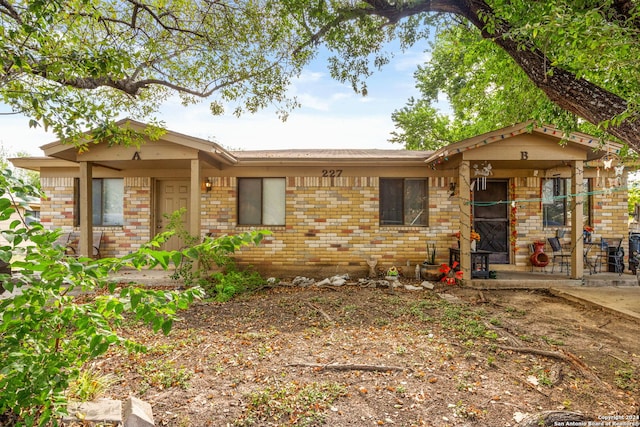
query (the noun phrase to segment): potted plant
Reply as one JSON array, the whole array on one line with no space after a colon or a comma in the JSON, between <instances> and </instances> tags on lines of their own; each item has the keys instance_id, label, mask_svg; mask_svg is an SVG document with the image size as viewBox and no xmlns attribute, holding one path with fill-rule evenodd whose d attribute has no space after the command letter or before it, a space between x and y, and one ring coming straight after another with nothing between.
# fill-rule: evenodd
<instances>
[{"instance_id":1,"label":"potted plant","mask_svg":"<svg viewBox=\"0 0 640 427\"><path fill-rule=\"evenodd\" d=\"M441 274L439 270L439 266L436 263L436 253L437 247L436 242L427 242L426 249L426 259L422 264L420 270L420 275L422 279L427 280L435 281L439 280Z\"/></svg>"}]
</instances>

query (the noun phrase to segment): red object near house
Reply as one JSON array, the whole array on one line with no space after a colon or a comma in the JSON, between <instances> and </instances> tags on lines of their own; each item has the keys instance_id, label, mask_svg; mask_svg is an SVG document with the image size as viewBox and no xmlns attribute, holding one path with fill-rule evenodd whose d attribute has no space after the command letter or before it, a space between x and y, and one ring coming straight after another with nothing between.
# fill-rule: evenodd
<instances>
[{"instance_id":1,"label":"red object near house","mask_svg":"<svg viewBox=\"0 0 640 427\"><path fill-rule=\"evenodd\" d=\"M548 255L544 253L544 248L545 242L533 242L534 248L533 252L530 257L530 261L533 266L538 267L544 267L548 265L549 259Z\"/></svg>"}]
</instances>

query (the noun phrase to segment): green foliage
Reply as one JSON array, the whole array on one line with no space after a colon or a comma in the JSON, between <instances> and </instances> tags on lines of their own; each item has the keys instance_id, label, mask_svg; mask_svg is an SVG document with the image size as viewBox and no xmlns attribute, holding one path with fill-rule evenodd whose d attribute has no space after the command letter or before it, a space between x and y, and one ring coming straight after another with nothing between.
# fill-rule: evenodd
<instances>
[{"instance_id":1,"label":"green foliage","mask_svg":"<svg viewBox=\"0 0 640 427\"><path fill-rule=\"evenodd\" d=\"M61 231L47 231L38 222L28 225L21 219L12 222L8 228L0 231L8 242L0 247L0 258L11 263L14 271L19 270L20 276L4 282L3 287L12 294L0 301L0 353L4 356L0 370L0 415L18 417L20 426L45 425L65 411L66 392L70 384L82 381L81 368L90 360L104 354L112 346L121 346L129 350L139 351L144 347L117 334L116 328L124 322L126 314L149 325L156 332L169 333L179 311L188 308L190 303L204 295L202 288L195 287L182 291L161 291L132 286L121 288L108 280L109 274L126 267L138 269L160 267L166 269L186 258L193 258L203 251L232 251L245 244L259 242L263 234L257 233L230 237L220 240L209 239L183 251L164 251L159 249L170 233L159 236L135 252L118 259L109 258L97 260L69 257L53 244ZM22 183L5 170L0 177L0 219L8 219L14 214L13 199L37 195L37 189ZM108 291L93 294L98 289ZM77 296L80 292L85 293L81 298Z\"/></svg>"},{"instance_id":2,"label":"green foliage","mask_svg":"<svg viewBox=\"0 0 640 427\"><path fill-rule=\"evenodd\" d=\"M634 185L629 188L628 193L628 211L629 215L633 215L634 214L636 205L640 204L640 188L636 185Z\"/></svg>"},{"instance_id":3,"label":"green foliage","mask_svg":"<svg viewBox=\"0 0 640 427\"><path fill-rule=\"evenodd\" d=\"M193 376L193 372L183 367L176 366L175 361L151 360L136 368L137 372L141 375L142 379L145 384L145 389L139 391L142 395L148 387L155 387L161 390L173 387L178 387L182 389L187 389L189 385L189 379Z\"/></svg>"},{"instance_id":4,"label":"green foliage","mask_svg":"<svg viewBox=\"0 0 640 427\"><path fill-rule=\"evenodd\" d=\"M0 101L31 118L30 126L51 129L60 137L81 144L105 139L121 143L137 143L150 134L122 131L113 126L115 116L145 117L151 114L174 93L178 93L185 106L216 93L218 98L211 102L211 112L220 115L228 105L235 113L252 112L278 101L287 110L297 104L284 96L291 77L298 75L309 56L308 49L299 49L296 55L289 55L296 42L298 23L291 20L286 5L279 2L217 2L213 4L183 0L168 2L160 0L116 4L104 1L60 0L26 2L18 0L1 5L0 48L1 78ZM96 129L80 138L81 131L88 128Z\"/></svg>"},{"instance_id":5,"label":"green foliage","mask_svg":"<svg viewBox=\"0 0 640 427\"><path fill-rule=\"evenodd\" d=\"M435 265L437 247L436 242L427 242L426 249L427 257L425 262L430 265Z\"/></svg>"},{"instance_id":6,"label":"green foliage","mask_svg":"<svg viewBox=\"0 0 640 427\"><path fill-rule=\"evenodd\" d=\"M231 255L244 246L251 245L258 245L266 235L270 234L269 230L252 231L233 236L225 235L216 238L206 237L202 245L196 244L200 238L189 234L185 229L181 218L186 210L182 209L169 215L167 229L180 238L190 255L189 257L183 257L180 262L176 264L176 270L172 277L182 279L187 286L198 285L203 288L207 297L223 302L230 300L235 295L255 289L265 284L265 280L256 271L238 271L234 261ZM213 267L221 270L212 272Z\"/></svg>"},{"instance_id":7,"label":"green foliage","mask_svg":"<svg viewBox=\"0 0 640 427\"><path fill-rule=\"evenodd\" d=\"M638 380L635 376L635 371L633 367L629 366L625 366L625 367L615 371L614 383L619 389L633 391L638 388Z\"/></svg>"},{"instance_id":8,"label":"green foliage","mask_svg":"<svg viewBox=\"0 0 640 427\"><path fill-rule=\"evenodd\" d=\"M210 282L202 285L207 295L217 301L224 302L229 300L238 294L250 291L263 286L266 282L256 271L241 271L231 270L224 273L218 272L212 274Z\"/></svg>"},{"instance_id":9,"label":"green foliage","mask_svg":"<svg viewBox=\"0 0 640 427\"><path fill-rule=\"evenodd\" d=\"M419 99L410 99L404 108L394 111L392 118L398 131L392 133L391 141L403 144L407 149L435 149L454 142L520 122L536 120L540 123L550 123L570 131L578 129L592 133L597 133L593 126L578 122L577 117L568 113L549 100L543 92L535 86L525 73L506 52L490 40L482 37L479 30L463 23L446 21L447 23L437 35L432 45L432 57L426 64L419 66L414 76L421 95ZM442 96L446 96L451 111L438 110Z\"/></svg>"},{"instance_id":10,"label":"green foliage","mask_svg":"<svg viewBox=\"0 0 640 427\"><path fill-rule=\"evenodd\" d=\"M221 115L228 105L235 115L255 111L276 103L283 118L299 102L286 94L290 84L316 55L322 43L332 55L327 60L329 73L335 79L351 86L358 93L367 94L366 78L388 63L394 52L387 44L395 40L403 50L430 37L430 30L439 31L432 61L418 73L424 100L412 100L407 108L393 114L399 130L392 139L412 147L431 147L479 133L494 119L491 129L527 119L556 124L566 130L584 126L573 114L579 114L603 132L610 132L640 148L631 126L640 113L640 68L634 59L640 54L637 29L638 9L633 2L551 0L542 2L494 0L463 5L453 1L358 2L290 0L193 2L188 0L129 2L117 5L101 0L60 0L27 2L15 0L0 5L1 102L30 117L30 125L50 128L62 138L83 146L97 140L133 144L158 136L155 126L143 131L119 130L112 121L117 115L151 118L163 101L177 93L185 106L213 96L209 111ZM441 92L448 96L455 110L451 119L435 111L433 102ZM584 101L576 103L575 94L584 95ZM83 128L95 129L82 136Z\"/></svg>"}]
</instances>

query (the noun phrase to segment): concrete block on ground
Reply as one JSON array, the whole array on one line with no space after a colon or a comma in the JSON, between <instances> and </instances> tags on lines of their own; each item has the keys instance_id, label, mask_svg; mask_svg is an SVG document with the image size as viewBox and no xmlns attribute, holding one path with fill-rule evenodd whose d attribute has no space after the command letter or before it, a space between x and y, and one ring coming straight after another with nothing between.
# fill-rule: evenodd
<instances>
[{"instance_id":1,"label":"concrete block on ground","mask_svg":"<svg viewBox=\"0 0 640 427\"><path fill-rule=\"evenodd\" d=\"M78 420L86 422L105 423L109 423L118 424L122 422L122 404L120 400L104 399L99 399L95 401L85 402L70 402L67 407L68 413L64 420L69 421Z\"/></svg>"},{"instance_id":2,"label":"concrete block on ground","mask_svg":"<svg viewBox=\"0 0 640 427\"><path fill-rule=\"evenodd\" d=\"M134 397L129 397L124 403L123 413L124 423L124 427L153 427L154 424L151 404Z\"/></svg>"},{"instance_id":3,"label":"concrete block on ground","mask_svg":"<svg viewBox=\"0 0 640 427\"><path fill-rule=\"evenodd\" d=\"M423 288L433 290L435 287L434 283L433 283L429 281L423 281L421 284L421 285Z\"/></svg>"}]
</instances>

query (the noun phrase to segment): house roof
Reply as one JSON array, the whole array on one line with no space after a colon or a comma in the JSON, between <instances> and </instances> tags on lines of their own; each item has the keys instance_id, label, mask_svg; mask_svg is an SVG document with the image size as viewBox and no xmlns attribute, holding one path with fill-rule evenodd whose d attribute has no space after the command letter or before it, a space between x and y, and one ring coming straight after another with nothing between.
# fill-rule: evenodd
<instances>
[{"instance_id":1,"label":"house roof","mask_svg":"<svg viewBox=\"0 0 640 427\"><path fill-rule=\"evenodd\" d=\"M216 143L169 130L167 130L158 141L148 141L140 147L129 147L119 146L120 151L138 152L146 148L169 143L192 151L193 155L216 167L235 164L237 160L225 149ZM90 146L90 149L82 152L75 145L66 143L62 140L58 140L40 147L44 152L46 156L72 161L91 160L92 155L101 149L103 150L109 146L105 141ZM121 127L128 127L139 132L146 128L147 124L126 118L115 123ZM119 166L108 164L108 160L102 158L104 165L115 169L126 168L126 164L121 163L127 159L131 160L131 157L122 156L118 159ZM167 151L167 158L163 160L175 161L186 160L188 157L178 158L174 157L174 153ZM158 149L152 158L157 163L162 159ZM141 164L138 160L133 167L140 168Z\"/></svg>"},{"instance_id":2,"label":"house roof","mask_svg":"<svg viewBox=\"0 0 640 427\"><path fill-rule=\"evenodd\" d=\"M139 147L131 146L121 146L109 147L106 142L91 145L89 150L80 152L76 146L57 141L41 146L47 157L38 157L10 159L15 166L38 171L42 167L65 168L76 168L79 161L91 161L96 165L115 170L158 169L188 169L192 160L200 160L218 169L234 166L307 166L313 164L357 165L364 166L380 164L400 166L429 164L433 169L437 165L443 169L456 167L461 160L491 160L495 167L535 168L546 169L555 167L569 160L596 160L609 153L618 154L623 145L609 141L602 142L588 135L576 132L569 135L552 126L538 126L531 122L524 122L453 143L435 151L420 151L397 149L291 149L269 150L227 150L213 142L172 131L165 132L158 141L149 141ZM123 119L117 123L139 131L148 125L129 119ZM527 150L532 150L531 157L525 163L519 158ZM563 147L559 144L563 141L567 141Z\"/></svg>"},{"instance_id":3,"label":"house roof","mask_svg":"<svg viewBox=\"0 0 640 427\"><path fill-rule=\"evenodd\" d=\"M421 151L381 149L290 149L288 150L268 150L232 151L233 156L237 158L240 165L252 166L272 164L300 165L330 161L334 164L365 164L385 162L385 164L406 164L415 161L417 165L422 163L433 151Z\"/></svg>"},{"instance_id":4,"label":"house roof","mask_svg":"<svg viewBox=\"0 0 640 427\"><path fill-rule=\"evenodd\" d=\"M523 158L509 159L505 145L508 144L515 145L513 152L516 156L521 155L523 151L517 153L518 149L526 150L527 148L524 144L518 147L527 136L533 136L540 143L540 158L531 157L528 162L520 162L521 166L541 168L550 168L570 159L572 155L567 151L578 151L582 153L583 160L588 161L597 160L609 154L619 155L623 145L612 141L602 141L592 136L578 132L567 134L554 126L548 125L537 126L533 121L528 121L462 140L441 148L431 154L424 162L432 165L441 164L446 161L454 165L460 160L465 158L467 152L484 150L500 141L502 156L494 156L493 160L504 160L511 163L510 167L517 167L515 162ZM562 153L562 148L566 148L566 158ZM541 143L545 141L549 142L547 146Z\"/></svg>"}]
</instances>

